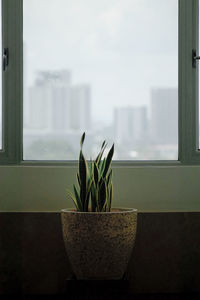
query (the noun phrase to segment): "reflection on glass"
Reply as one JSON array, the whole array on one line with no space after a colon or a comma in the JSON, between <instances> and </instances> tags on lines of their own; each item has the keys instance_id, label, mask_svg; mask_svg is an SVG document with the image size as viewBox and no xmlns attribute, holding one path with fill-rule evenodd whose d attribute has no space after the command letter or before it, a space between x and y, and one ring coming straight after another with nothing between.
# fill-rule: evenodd
<instances>
[{"instance_id":1,"label":"reflection on glass","mask_svg":"<svg viewBox=\"0 0 200 300\"><path fill-rule=\"evenodd\" d=\"M178 153L178 48L178 0L103 0L99 1L87 0L24 0L24 132L24 160L69 160L78 159L79 141L83 131L86 131L85 152L88 159L95 156L102 141L106 139L110 145L115 142L115 160L143 160L178 159Z\"/></svg>"}]
</instances>

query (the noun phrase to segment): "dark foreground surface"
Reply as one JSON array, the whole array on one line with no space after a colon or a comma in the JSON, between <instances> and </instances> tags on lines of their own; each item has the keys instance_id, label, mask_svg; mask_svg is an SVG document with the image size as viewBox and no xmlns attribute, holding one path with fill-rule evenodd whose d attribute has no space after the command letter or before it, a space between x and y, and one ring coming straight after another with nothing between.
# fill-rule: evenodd
<instances>
[{"instance_id":1,"label":"dark foreground surface","mask_svg":"<svg viewBox=\"0 0 200 300\"><path fill-rule=\"evenodd\" d=\"M77 300L105 300L109 299L109 300L113 299L120 300L141 300L145 299L150 300L176 300L189 299L194 300L192 299L199 300L200 298L200 294L193 294L195 293L189 294L158 294L137 294L129 295L125 294L117 295L115 293L107 295L103 295L102 293L98 294L98 291L95 295L93 294L83 295L75 293L74 295L68 295L70 294L64 295L24 295L22 296L18 295L6 296L2 295L0 299L20 299L25 300L46 299L56 299Z\"/></svg>"},{"instance_id":2,"label":"dark foreground surface","mask_svg":"<svg viewBox=\"0 0 200 300\"><path fill-rule=\"evenodd\" d=\"M143 299L156 300L168 300L191 299L200 299L200 293L184 293L180 294L176 293L133 293L130 288L129 280L122 280L96 281L76 280L72 280L67 280L62 294L43 294L27 295L13 294L1 295L0 299L22 299L26 300L37 299L55 299L78 300L105 300L109 299L124 300L139 300Z\"/></svg>"},{"instance_id":3,"label":"dark foreground surface","mask_svg":"<svg viewBox=\"0 0 200 300\"><path fill-rule=\"evenodd\" d=\"M0 300L4 298L17 299L16 295L23 299L36 299L40 298L57 299L126 299L200 299L200 212L154 213L139 213L136 241L128 268L129 289L126 283L113 283L75 282L68 284L66 280L72 273L63 242L60 213L49 212L43 213L38 212L20 213L0 212Z\"/></svg>"}]
</instances>

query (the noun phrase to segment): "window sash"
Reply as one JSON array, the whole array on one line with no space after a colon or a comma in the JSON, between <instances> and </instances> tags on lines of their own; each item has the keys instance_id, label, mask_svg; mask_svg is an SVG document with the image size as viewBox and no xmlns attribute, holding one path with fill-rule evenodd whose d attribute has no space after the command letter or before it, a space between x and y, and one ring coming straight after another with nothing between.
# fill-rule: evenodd
<instances>
[{"instance_id":1,"label":"window sash","mask_svg":"<svg viewBox=\"0 0 200 300\"><path fill-rule=\"evenodd\" d=\"M198 149L199 132L198 127L199 121L198 110L198 71L199 67L197 62L197 68L192 68L192 49L196 49L197 53L199 52L198 45L198 10L199 0L194 0L190 1L184 0L180 0L179 3L179 159L182 163L191 164L195 164L200 163L200 152Z\"/></svg>"},{"instance_id":2,"label":"window sash","mask_svg":"<svg viewBox=\"0 0 200 300\"><path fill-rule=\"evenodd\" d=\"M23 76L22 71L22 63L23 59L22 52L23 41L22 36L22 0L2 0L2 48L9 48L9 64L7 69L2 73L2 99L3 113L2 111L3 119L3 149L0 153L0 160L1 164L16 164L21 161L22 153L21 148L22 142L22 93L23 85L22 80Z\"/></svg>"},{"instance_id":3,"label":"window sash","mask_svg":"<svg viewBox=\"0 0 200 300\"><path fill-rule=\"evenodd\" d=\"M9 47L10 59L8 69L2 74L3 104L3 125L4 149L0 153L0 164L47 165L51 164L58 165L62 164L70 165L74 165L75 161L23 161L23 157L22 153L23 149L22 145L23 141L23 0L2 0L2 14L3 48ZM119 161L115 161L114 165L130 166L133 165L169 165L192 164L200 164L200 152L198 149L198 99L198 63L196 68L192 68L192 49L196 49L198 54L198 0L179 0L179 60L178 76L179 106L179 150L178 161Z\"/></svg>"}]
</instances>

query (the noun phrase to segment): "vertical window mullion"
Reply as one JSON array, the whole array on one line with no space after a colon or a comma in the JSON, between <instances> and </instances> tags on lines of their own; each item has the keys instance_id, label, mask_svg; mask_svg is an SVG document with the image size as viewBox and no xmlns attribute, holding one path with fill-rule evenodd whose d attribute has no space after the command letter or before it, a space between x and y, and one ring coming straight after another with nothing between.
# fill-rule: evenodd
<instances>
[{"instance_id":1,"label":"vertical window mullion","mask_svg":"<svg viewBox=\"0 0 200 300\"><path fill-rule=\"evenodd\" d=\"M184 163L191 163L198 162L200 157L196 157L197 149L197 88L197 76L198 68L192 68L192 49L197 49L197 23L198 17L197 13L198 9L198 1L196 0L186 1L188 0L180 0L179 3L179 160Z\"/></svg>"},{"instance_id":2,"label":"vertical window mullion","mask_svg":"<svg viewBox=\"0 0 200 300\"><path fill-rule=\"evenodd\" d=\"M23 44L22 35L22 0L2 0L2 15L3 49L8 48L9 58L8 65L2 75L3 103L3 112L4 116L3 121L3 132L4 140L3 142L4 148L0 155L1 164L19 163L21 161L22 137L22 73L22 48Z\"/></svg>"}]
</instances>

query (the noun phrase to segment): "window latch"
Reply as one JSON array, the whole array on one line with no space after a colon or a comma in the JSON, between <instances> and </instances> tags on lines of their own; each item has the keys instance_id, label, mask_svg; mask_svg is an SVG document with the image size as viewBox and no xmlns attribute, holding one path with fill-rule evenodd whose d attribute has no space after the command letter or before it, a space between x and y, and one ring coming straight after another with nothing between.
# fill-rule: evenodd
<instances>
[{"instance_id":1,"label":"window latch","mask_svg":"<svg viewBox=\"0 0 200 300\"><path fill-rule=\"evenodd\" d=\"M199 60L200 60L200 56L197 56L196 52L197 51L193 49L192 52L192 64L193 68L196 68L196 61Z\"/></svg>"},{"instance_id":2,"label":"window latch","mask_svg":"<svg viewBox=\"0 0 200 300\"><path fill-rule=\"evenodd\" d=\"M9 62L9 49L8 48L4 48L3 51L3 62L2 63L3 67L3 71L5 71L8 66Z\"/></svg>"}]
</instances>

